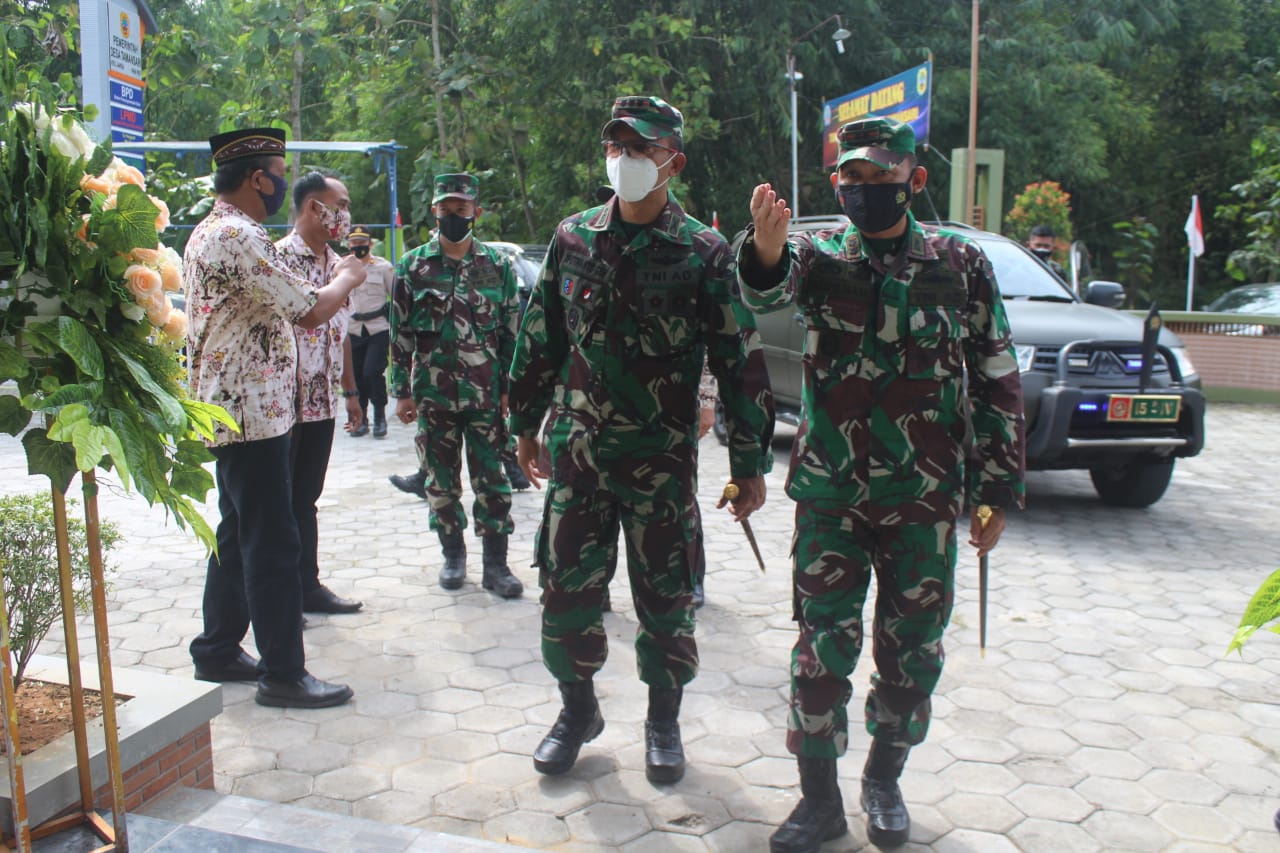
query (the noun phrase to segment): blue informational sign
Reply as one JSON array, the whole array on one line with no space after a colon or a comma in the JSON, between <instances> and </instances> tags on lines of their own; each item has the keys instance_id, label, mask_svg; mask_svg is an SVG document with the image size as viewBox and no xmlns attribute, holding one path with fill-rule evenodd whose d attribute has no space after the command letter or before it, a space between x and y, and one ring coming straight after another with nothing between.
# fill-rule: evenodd
<instances>
[{"instance_id":1,"label":"blue informational sign","mask_svg":"<svg viewBox=\"0 0 1280 853\"><path fill-rule=\"evenodd\" d=\"M867 87L824 103L823 113L824 133L824 166L834 168L838 157L837 129L845 123L867 117L888 116L911 124L915 133L918 147L928 144L932 73L932 61L928 62Z\"/></svg>"},{"instance_id":2,"label":"blue informational sign","mask_svg":"<svg viewBox=\"0 0 1280 853\"><path fill-rule=\"evenodd\" d=\"M113 79L109 79L110 91L110 100L112 104L142 112L144 105L144 89L133 84Z\"/></svg>"}]
</instances>

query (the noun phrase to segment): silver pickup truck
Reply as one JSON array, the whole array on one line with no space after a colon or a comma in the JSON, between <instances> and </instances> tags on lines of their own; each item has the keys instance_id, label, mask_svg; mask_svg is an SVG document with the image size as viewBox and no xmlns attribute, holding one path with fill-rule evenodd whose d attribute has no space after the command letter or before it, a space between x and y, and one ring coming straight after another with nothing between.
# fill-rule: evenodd
<instances>
[{"instance_id":1,"label":"silver pickup truck","mask_svg":"<svg viewBox=\"0 0 1280 853\"><path fill-rule=\"evenodd\" d=\"M1010 322L1022 383L1027 426L1027 467L1032 470L1087 469L1101 501L1119 507L1146 507L1160 499L1169 484L1177 458L1197 455L1203 447L1205 398L1183 343L1172 333L1162 328L1148 386L1140 390L1143 326L1141 318L1113 309L1124 300L1123 286L1110 282L1092 282L1081 299L1030 252L1015 242L995 234L948 223L947 227L963 230L982 247L992 263ZM800 410L803 350L806 334L803 317L794 307L756 316L781 422L797 423ZM792 233L846 227L841 218L792 222ZM722 419L717 418L716 435L725 441Z\"/></svg>"}]
</instances>

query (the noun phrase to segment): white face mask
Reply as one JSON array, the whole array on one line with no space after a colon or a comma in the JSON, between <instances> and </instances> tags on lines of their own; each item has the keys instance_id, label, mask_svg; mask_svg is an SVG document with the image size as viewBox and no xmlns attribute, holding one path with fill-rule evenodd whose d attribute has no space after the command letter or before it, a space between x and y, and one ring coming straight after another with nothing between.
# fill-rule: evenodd
<instances>
[{"instance_id":1,"label":"white face mask","mask_svg":"<svg viewBox=\"0 0 1280 853\"><path fill-rule=\"evenodd\" d=\"M634 158L624 153L606 160L607 174L611 185L620 200L636 204L660 186L657 182L659 167L648 157ZM664 167L674 159L675 154L662 164ZM668 181L662 181L664 186Z\"/></svg>"}]
</instances>

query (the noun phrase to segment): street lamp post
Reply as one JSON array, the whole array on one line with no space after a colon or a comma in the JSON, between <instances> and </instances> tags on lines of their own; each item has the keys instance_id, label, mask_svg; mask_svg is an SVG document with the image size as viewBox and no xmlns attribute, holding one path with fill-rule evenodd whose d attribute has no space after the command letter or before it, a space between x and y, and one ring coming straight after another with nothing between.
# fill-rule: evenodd
<instances>
[{"instance_id":1,"label":"street lamp post","mask_svg":"<svg viewBox=\"0 0 1280 853\"><path fill-rule=\"evenodd\" d=\"M790 100L791 120L791 172L792 182L790 203L793 218L799 218L797 99L797 81L804 78L796 69L795 46L833 20L837 23L837 29L832 37L836 44L838 53L844 54L844 40L851 37L852 33L842 26L840 14L829 16L796 39L789 45L786 56Z\"/></svg>"}]
</instances>

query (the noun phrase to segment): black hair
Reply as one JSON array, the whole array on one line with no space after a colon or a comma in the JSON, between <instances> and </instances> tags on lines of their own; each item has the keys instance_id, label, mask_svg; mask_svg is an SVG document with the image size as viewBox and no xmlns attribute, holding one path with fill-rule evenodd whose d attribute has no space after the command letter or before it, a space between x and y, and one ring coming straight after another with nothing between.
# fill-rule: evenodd
<instances>
[{"instance_id":1,"label":"black hair","mask_svg":"<svg viewBox=\"0 0 1280 853\"><path fill-rule=\"evenodd\" d=\"M327 177L316 170L306 174L293 185L293 199L295 212L300 210L305 201L312 195L326 192L329 188Z\"/></svg>"},{"instance_id":2,"label":"black hair","mask_svg":"<svg viewBox=\"0 0 1280 853\"><path fill-rule=\"evenodd\" d=\"M1051 226L1042 224L1033 227L1030 232L1030 236L1035 237L1055 238L1056 234Z\"/></svg>"},{"instance_id":3,"label":"black hair","mask_svg":"<svg viewBox=\"0 0 1280 853\"><path fill-rule=\"evenodd\" d=\"M271 160L275 155L260 156L235 160L218 166L214 172L213 185L216 194L226 194L238 190L243 183L257 171L269 171Z\"/></svg>"}]
</instances>

